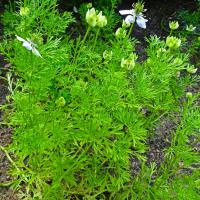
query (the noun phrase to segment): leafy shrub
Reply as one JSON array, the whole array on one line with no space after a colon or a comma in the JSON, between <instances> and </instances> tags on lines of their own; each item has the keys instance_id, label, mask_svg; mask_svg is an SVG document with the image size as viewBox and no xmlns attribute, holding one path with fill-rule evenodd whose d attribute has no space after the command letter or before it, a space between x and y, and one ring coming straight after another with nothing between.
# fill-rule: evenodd
<instances>
[{"instance_id":1,"label":"leafy shrub","mask_svg":"<svg viewBox=\"0 0 200 200\"><path fill-rule=\"evenodd\" d=\"M4 24L8 27L7 31L8 39L1 45L1 50L12 64L17 80L14 85L10 84L11 97L13 101L11 112L8 116L8 123L13 129L13 142L9 147L16 157L11 173L15 178L12 186L21 190L21 199L142 199L183 198L179 186L186 187L185 180L189 185L189 192L188 197L198 195L191 180L197 179L196 173L192 176L180 175L180 161L186 168L197 161L198 157L187 143L192 130L196 134L199 124L199 112L198 107L195 103L195 95L190 98L185 98L185 88L197 80L185 71L192 67L189 62L189 56L181 51L181 44L179 39L170 35L166 42L155 36L148 39L147 58L139 64L135 50L136 40L129 38L125 29L119 29L125 32L117 37L109 32L106 36L105 31L113 29L113 23L107 28L91 27L87 25L85 36L72 39L68 36L69 32L63 35L65 29L73 20L70 14L60 15L56 9L56 1L19 1L19 7L26 8L23 12L31 14L22 17L18 11L14 13L7 10L4 16ZM146 162L148 148L147 139L154 134L153 130L162 116L169 117L171 113L180 114L176 130L171 130L172 139L169 147L165 149L165 157L160 168L153 162L148 166ZM25 38L26 42L33 48L32 41L38 44L37 48L42 57L37 56L23 47L24 42L13 39L15 34ZM140 166L139 174L131 175L131 158L136 158ZM8 26L9 19L8 14L15 20L12 26ZM180 98L184 102L181 108L180 104ZM91 17L96 17L97 12Z\"/></svg>"}]
</instances>

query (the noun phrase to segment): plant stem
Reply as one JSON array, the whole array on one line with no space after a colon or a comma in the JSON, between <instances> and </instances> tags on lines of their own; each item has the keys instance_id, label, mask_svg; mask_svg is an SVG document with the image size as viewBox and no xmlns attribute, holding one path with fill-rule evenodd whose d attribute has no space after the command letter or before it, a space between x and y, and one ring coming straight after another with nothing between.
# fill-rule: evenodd
<instances>
[{"instance_id":1,"label":"plant stem","mask_svg":"<svg viewBox=\"0 0 200 200\"><path fill-rule=\"evenodd\" d=\"M100 30L100 28L98 28L95 38L94 44L93 48L95 48L97 40Z\"/></svg>"},{"instance_id":2,"label":"plant stem","mask_svg":"<svg viewBox=\"0 0 200 200\"><path fill-rule=\"evenodd\" d=\"M0 144L0 149L4 152L7 158L10 162L17 170L17 171L21 171L20 170L17 166L16 164L12 159L5 148L1 145Z\"/></svg>"},{"instance_id":3,"label":"plant stem","mask_svg":"<svg viewBox=\"0 0 200 200\"><path fill-rule=\"evenodd\" d=\"M79 56L82 48L88 35L91 28L90 26L89 26L82 41L81 44L80 49L79 47L78 54L76 51L74 57L74 62L72 63L76 63L77 61L77 59ZM77 55L76 56L76 54L77 54Z\"/></svg>"},{"instance_id":4,"label":"plant stem","mask_svg":"<svg viewBox=\"0 0 200 200\"><path fill-rule=\"evenodd\" d=\"M134 23L132 23L128 33L128 37L130 37L130 33L131 34L134 27Z\"/></svg>"}]
</instances>

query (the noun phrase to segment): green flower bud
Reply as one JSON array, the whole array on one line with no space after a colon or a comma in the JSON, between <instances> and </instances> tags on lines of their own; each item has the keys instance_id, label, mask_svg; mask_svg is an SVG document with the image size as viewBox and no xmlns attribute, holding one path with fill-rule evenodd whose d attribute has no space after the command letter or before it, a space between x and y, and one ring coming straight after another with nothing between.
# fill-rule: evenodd
<instances>
[{"instance_id":1,"label":"green flower bud","mask_svg":"<svg viewBox=\"0 0 200 200\"><path fill-rule=\"evenodd\" d=\"M193 95L192 92L187 92L186 95L187 98L190 99L191 99Z\"/></svg>"},{"instance_id":2,"label":"green flower bud","mask_svg":"<svg viewBox=\"0 0 200 200\"><path fill-rule=\"evenodd\" d=\"M92 8L88 10L86 14L86 21L90 26L95 27L97 22L97 17L96 12L94 8Z\"/></svg>"},{"instance_id":3,"label":"green flower bud","mask_svg":"<svg viewBox=\"0 0 200 200\"><path fill-rule=\"evenodd\" d=\"M122 23L122 28L126 28L125 29L130 27L130 23L126 23L124 19Z\"/></svg>"},{"instance_id":4,"label":"green flower bud","mask_svg":"<svg viewBox=\"0 0 200 200\"><path fill-rule=\"evenodd\" d=\"M191 24L188 26L187 24L186 29L187 31L192 32L197 28L195 27Z\"/></svg>"},{"instance_id":5,"label":"green flower bud","mask_svg":"<svg viewBox=\"0 0 200 200\"><path fill-rule=\"evenodd\" d=\"M137 1L139 2L135 3L135 6L133 3L132 7L134 7L136 15L140 14L141 13L146 11L146 9L144 9L144 3L141 1Z\"/></svg>"},{"instance_id":6,"label":"green flower bud","mask_svg":"<svg viewBox=\"0 0 200 200\"><path fill-rule=\"evenodd\" d=\"M31 37L31 41L32 41L36 44L43 44L43 38L41 34L39 33L33 33Z\"/></svg>"},{"instance_id":7,"label":"green flower bud","mask_svg":"<svg viewBox=\"0 0 200 200\"><path fill-rule=\"evenodd\" d=\"M175 49L179 48L181 44L181 40L177 38L172 36L168 36L166 40L166 45L171 49Z\"/></svg>"},{"instance_id":8,"label":"green flower bud","mask_svg":"<svg viewBox=\"0 0 200 200\"><path fill-rule=\"evenodd\" d=\"M171 21L173 22L169 22L169 26L171 30L174 30L178 29L179 25L178 21Z\"/></svg>"},{"instance_id":9,"label":"green flower bud","mask_svg":"<svg viewBox=\"0 0 200 200\"><path fill-rule=\"evenodd\" d=\"M126 36L126 30L125 30L122 28L118 28L115 34L116 38L120 39L121 38L125 38Z\"/></svg>"},{"instance_id":10,"label":"green flower bud","mask_svg":"<svg viewBox=\"0 0 200 200\"><path fill-rule=\"evenodd\" d=\"M160 57L165 51L166 53L166 49L164 48L159 48L156 53L157 53L157 57Z\"/></svg>"},{"instance_id":11,"label":"green flower bud","mask_svg":"<svg viewBox=\"0 0 200 200\"><path fill-rule=\"evenodd\" d=\"M102 11L101 10L97 16L97 26L102 27L106 26L107 25L107 21L106 17L102 15Z\"/></svg>"},{"instance_id":12,"label":"green flower bud","mask_svg":"<svg viewBox=\"0 0 200 200\"><path fill-rule=\"evenodd\" d=\"M197 68L194 68L194 65L190 66L188 66L186 70L188 71L186 72L193 74L197 72Z\"/></svg>"},{"instance_id":13,"label":"green flower bud","mask_svg":"<svg viewBox=\"0 0 200 200\"><path fill-rule=\"evenodd\" d=\"M92 8L92 3L88 3L87 6L88 9Z\"/></svg>"},{"instance_id":14,"label":"green flower bud","mask_svg":"<svg viewBox=\"0 0 200 200\"><path fill-rule=\"evenodd\" d=\"M137 59L137 55L132 53L131 53L129 57L126 59L122 58L121 63L121 67L127 69L128 70L132 70L135 66L135 60Z\"/></svg>"},{"instance_id":15,"label":"green flower bud","mask_svg":"<svg viewBox=\"0 0 200 200\"><path fill-rule=\"evenodd\" d=\"M106 49L103 53L103 58L106 60L111 60L112 58L112 53L113 55L112 51L108 52Z\"/></svg>"},{"instance_id":16,"label":"green flower bud","mask_svg":"<svg viewBox=\"0 0 200 200\"><path fill-rule=\"evenodd\" d=\"M183 60L180 58L175 58L173 62L174 65L179 66L183 64Z\"/></svg>"},{"instance_id":17,"label":"green flower bud","mask_svg":"<svg viewBox=\"0 0 200 200\"><path fill-rule=\"evenodd\" d=\"M20 14L21 16L25 16L29 15L30 11L28 7L20 7Z\"/></svg>"},{"instance_id":18,"label":"green flower bud","mask_svg":"<svg viewBox=\"0 0 200 200\"><path fill-rule=\"evenodd\" d=\"M65 106L66 102L64 98L65 97L60 97L60 98L56 100L56 104L58 107L62 107Z\"/></svg>"},{"instance_id":19,"label":"green flower bud","mask_svg":"<svg viewBox=\"0 0 200 200\"><path fill-rule=\"evenodd\" d=\"M181 74L180 71L177 71L176 74L176 78L179 78Z\"/></svg>"}]
</instances>

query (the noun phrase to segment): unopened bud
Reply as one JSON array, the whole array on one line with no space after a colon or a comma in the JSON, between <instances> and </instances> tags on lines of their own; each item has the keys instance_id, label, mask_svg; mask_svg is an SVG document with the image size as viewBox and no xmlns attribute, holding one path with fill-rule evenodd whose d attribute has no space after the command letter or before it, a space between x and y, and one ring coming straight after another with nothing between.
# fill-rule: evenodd
<instances>
[{"instance_id":1,"label":"unopened bud","mask_svg":"<svg viewBox=\"0 0 200 200\"><path fill-rule=\"evenodd\" d=\"M86 21L90 26L95 27L97 22L97 17L96 12L94 8L92 8L88 10L86 14Z\"/></svg>"},{"instance_id":2,"label":"unopened bud","mask_svg":"<svg viewBox=\"0 0 200 200\"><path fill-rule=\"evenodd\" d=\"M27 16L28 15L30 11L28 7L20 7L20 15L23 16Z\"/></svg>"}]
</instances>

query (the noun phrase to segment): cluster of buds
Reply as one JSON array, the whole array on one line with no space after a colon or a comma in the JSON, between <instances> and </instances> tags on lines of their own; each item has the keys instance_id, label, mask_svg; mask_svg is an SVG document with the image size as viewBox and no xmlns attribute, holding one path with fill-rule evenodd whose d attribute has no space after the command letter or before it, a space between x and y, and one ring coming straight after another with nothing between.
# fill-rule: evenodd
<instances>
[{"instance_id":1,"label":"cluster of buds","mask_svg":"<svg viewBox=\"0 0 200 200\"><path fill-rule=\"evenodd\" d=\"M128 70L132 70L135 66L136 63L135 62L137 58L137 55L133 53L131 53L129 57L126 59L122 58L121 63L121 67L127 69Z\"/></svg>"},{"instance_id":2,"label":"cluster of buds","mask_svg":"<svg viewBox=\"0 0 200 200\"><path fill-rule=\"evenodd\" d=\"M97 26L101 28L107 25L107 20L105 16L103 14L102 16L102 11L99 12L97 16L97 14L95 8L92 8L88 10L86 14L86 21L89 25L89 26L93 27Z\"/></svg>"},{"instance_id":3,"label":"cluster of buds","mask_svg":"<svg viewBox=\"0 0 200 200\"><path fill-rule=\"evenodd\" d=\"M166 44L169 48L175 50L173 49L178 49L181 45L181 40L177 38L172 36L168 36L166 40Z\"/></svg>"}]
</instances>

